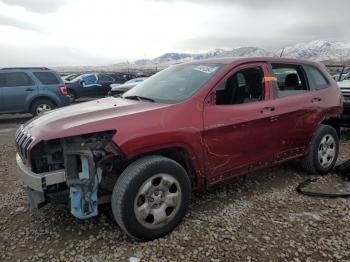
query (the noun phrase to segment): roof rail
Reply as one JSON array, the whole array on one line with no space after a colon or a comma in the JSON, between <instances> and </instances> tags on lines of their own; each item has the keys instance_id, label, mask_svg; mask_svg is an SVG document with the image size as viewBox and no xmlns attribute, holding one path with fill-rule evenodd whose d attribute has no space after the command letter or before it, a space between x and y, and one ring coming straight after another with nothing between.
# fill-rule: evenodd
<instances>
[{"instance_id":1,"label":"roof rail","mask_svg":"<svg viewBox=\"0 0 350 262\"><path fill-rule=\"evenodd\" d=\"M45 67L10 67L6 68L1 68L1 70L49 70L49 68Z\"/></svg>"}]
</instances>

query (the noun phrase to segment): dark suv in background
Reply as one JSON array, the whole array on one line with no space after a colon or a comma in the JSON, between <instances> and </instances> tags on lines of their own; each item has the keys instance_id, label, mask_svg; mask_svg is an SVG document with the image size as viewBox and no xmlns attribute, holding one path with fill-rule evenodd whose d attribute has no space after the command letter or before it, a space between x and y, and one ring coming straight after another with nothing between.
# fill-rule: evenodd
<instances>
[{"instance_id":1,"label":"dark suv in background","mask_svg":"<svg viewBox=\"0 0 350 262\"><path fill-rule=\"evenodd\" d=\"M51 110L55 108L65 106L70 104L70 100L67 94L67 90L63 81L57 73L47 68L37 67L33 67L29 68L6 68L0 69L0 113L30 113L35 116L45 111Z\"/></svg>"},{"instance_id":2,"label":"dark suv in background","mask_svg":"<svg viewBox=\"0 0 350 262\"><path fill-rule=\"evenodd\" d=\"M79 98L86 97L92 98L93 97L102 97L107 96L111 88L111 84L115 83L115 79L107 74L93 73L89 73L87 74L83 74L76 77L72 79L64 81L66 86L68 94L72 102Z\"/></svg>"}]
</instances>

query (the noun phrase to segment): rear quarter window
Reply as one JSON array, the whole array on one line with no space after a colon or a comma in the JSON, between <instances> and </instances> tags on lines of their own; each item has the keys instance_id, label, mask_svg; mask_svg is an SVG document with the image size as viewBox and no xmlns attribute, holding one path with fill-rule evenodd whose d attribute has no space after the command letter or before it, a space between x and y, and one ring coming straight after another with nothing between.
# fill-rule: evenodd
<instances>
[{"instance_id":1,"label":"rear quarter window","mask_svg":"<svg viewBox=\"0 0 350 262\"><path fill-rule=\"evenodd\" d=\"M39 80L41 84L46 85L50 85L59 84L60 82L56 76L51 72L33 72L33 73L38 80Z\"/></svg>"},{"instance_id":2,"label":"rear quarter window","mask_svg":"<svg viewBox=\"0 0 350 262\"><path fill-rule=\"evenodd\" d=\"M309 82L311 89L318 90L326 88L329 86L329 82L320 70L313 66L307 65L304 66L304 67L308 77Z\"/></svg>"}]
</instances>

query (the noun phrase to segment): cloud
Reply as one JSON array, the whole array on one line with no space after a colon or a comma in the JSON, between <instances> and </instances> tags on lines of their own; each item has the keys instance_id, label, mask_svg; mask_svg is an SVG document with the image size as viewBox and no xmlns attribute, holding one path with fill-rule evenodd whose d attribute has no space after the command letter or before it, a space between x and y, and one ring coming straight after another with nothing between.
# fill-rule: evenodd
<instances>
[{"instance_id":1,"label":"cloud","mask_svg":"<svg viewBox=\"0 0 350 262\"><path fill-rule=\"evenodd\" d=\"M18 19L0 14L0 26L10 26L15 27L19 29L35 31L41 31L41 27L27 22L22 21Z\"/></svg>"},{"instance_id":2,"label":"cloud","mask_svg":"<svg viewBox=\"0 0 350 262\"><path fill-rule=\"evenodd\" d=\"M293 27L287 28L284 33L284 38L288 43L288 39L293 40L298 40L298 42L303 41L311 41L316 39L320 39L336 41L341 41L348 42L350 37L350 30L344 30L344 27L336 26L332 24L324 23L310 23L306 25L300 25Z\"/></svg>"},{"instance_id":3,"label":"cloud","mask_svg":"<svg viewBox=\"0 0 350 262\"><path fill-rule=\"evenodd\" d=\"M328 0L270 0L268 1L256 0L158 0L148 0L157 3L168 3L172 4L181 3L191 3L209 9L216 15L217 19L212 19L210 24L206 26L208 31L177 43L176 47L183 48L187 47L193 49L206 49L220 47L233 47L247 45L276 48L303 41L308 41L322 39L336 41L348 41L350 38L349 15L350 5L350 0L340 0L332 2ZM238 14L233 12L239 10Z\"/></svg>"},{"instance_id":4,"label":"cloud","mask_svg":"<svg viewBox=\"0 0 350 262\"><path fill-rule=\"evenodd\" d=\"M0 44L7 44L6 50L0 46L0 62L6 64L31 64L30 61L55 65L66 64L91 64L116 62L120 59L152 58L167 52L196 52L219 48L229 49L244 46L255 46L273 50L296 43L320 39L349 42L350 36L349 18L350 0L339 0L331 2L327 0L207 0L88 0L0 0L0 40Z\"/></svg>"},{"instance_id":5,"label":"cloud","mask_svg":"<svg viewBox=\"0 0 350 262\"><path fill-rule=\"evenodd\" d=\"M66 1L67 0L0 0L0 2L2 2L8 5L13 5L22 7L29 11L39 13L51 13L56 11L60 8L65 5Z\"/></svg>"},{"instance_id":6,"label":"cloud","mask_svg":"<svg viewBox=\"0 0 350 262\"><path fill-rule=\"evenodd\" d=\"M104 65L108 63L116 62L109 57L99 56L75 48L59 46L60 45L48 45L44 44L33 46L35 45L27 45L20 43L11 45L9 44L4 44L0 43L0 67L33 66L45 66L49 67L56 66L68 66L91 65Z\"/></svg>"},{"instance_id":7,"label":"cloud","mask_svg":"<svg viewBox=\"0 0 350 262\"><path fill-rule=\"evenodd\" d=\"M256 42L257 43L263 39L255 37L246 38L235 36L225 36L203 35L205 36L196 37L187 39L178 43L175 47L183 50L194 51L199 50L203 50L219 48L230 49L235 47L248 46L256 46Z\"/></svg>"},{"instance_id":8,"label":"cloud","mask_svg":"<svg viewBox=\"0 0 350 262\"><path fill-rule=\"evenodd\" d=\"M210 0L149 0L149 1L169 3L181 2L201 4L202 5L235 5L246 6L250 8L257 8L257 7L261 8L266 9L266 8L271 9L271 8L276 9L288 7L293 6L299 6L301 10L305 6L313 5L315 7L322 5L326 7L330 8L330 4L329 0L296 0L292 1L288 0L270 0L266 1L258 0L214 0L216 1ZM341 6L349 2L346 0L337 0L336 5L331 5L333 7L337 5Z\"/></svg>"}]
</instances>

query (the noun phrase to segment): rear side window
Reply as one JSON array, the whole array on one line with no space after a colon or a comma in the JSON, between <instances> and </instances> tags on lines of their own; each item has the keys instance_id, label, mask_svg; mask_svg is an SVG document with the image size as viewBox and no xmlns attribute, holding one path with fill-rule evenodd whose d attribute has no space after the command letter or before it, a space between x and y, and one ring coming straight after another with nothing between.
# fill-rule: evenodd
<instances>
[{"instance_id":1,"label":"rear side window","mask_svg":"<svg viewBox=\"0 0 350 262\"><path fill-rule=\"evenodd\" d=\"M83 86L86 87L92 86L97 84L98 80L96 75L95 74L92 74L88 75L84 75L82 76Z\"/></svg>"},{"instance_id":2,"label":"rear side window","mask_svg":"<svg viewBox=\"0 0 350 262\"><path fill-rule=\"evenodd\" d=\"M107 75L99 74L98 76L98 80L101 82L113 82L113 78Z\"/></svg>"},{"instance_id":3,"label":"rear side window","mask_svg":"<svg viewBox=\"0 0 350 262\"><path fill-rule=\"evenodd\" d=\"M310 84L310 85L312 88L317 90L326 88L330 85L325 77L316 67L308 65L303 66L305 67L308 77Z\"/></svg>"},{"instance_id":4,"label":"rear side window","mask_svg":"<svg viewBox=\"0 0 350 262\"><path fill-rule=\"evenodd\" d=\"M51 72L34 72L35 77L41 82L41 84L45 85L49 85L58 84L60 83L56 76Z\"/></svg>"},{"instance_id":5,"label":"rear side window","mask_svg":"<svg viewBox=\"0 0 350 262\"><path fill-rule=\"evenodd\" d=\"M293 95L301 93L308 91L308 88L305 79L303 71L301 67L296 65L280 64L272 64L272 73L276 76L278 85L277 96L281 97Z\"/></svg>"},{"instance_id":6,"label":"rear side window","mask_svg":"<svg viewBox=\"0 0 350 262\"><path fill-rule=\"evenodd\" d=\"M30 86L34 85L34 84L33 80L25 73L23 72L11 72L7 73L1 73L0 76L0 87L7 87L26 86Z\"/></svg>"}]
</instances>

